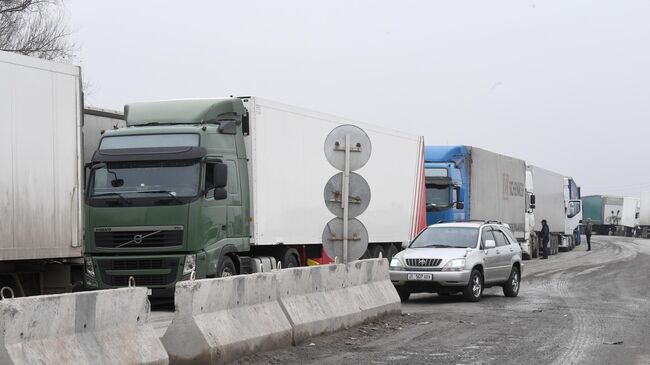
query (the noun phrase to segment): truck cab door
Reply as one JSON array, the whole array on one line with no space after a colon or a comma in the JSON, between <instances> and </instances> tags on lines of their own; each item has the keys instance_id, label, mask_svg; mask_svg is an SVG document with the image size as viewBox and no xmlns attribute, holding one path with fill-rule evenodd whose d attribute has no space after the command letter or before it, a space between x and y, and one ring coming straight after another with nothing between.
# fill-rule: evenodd
<instances>
[{"instance_id":1,"label":"truck cab door","mask_svg":"<svg viewBox=\"0 0 650 365\"><path fill-rule=\"evenodd\" d=\"M203 244L210 244L218 241L226 237L227 225L227 205L228 199L215 199L213 176L216 164L221 162L221 160L209 161L206 162L205 169L204 188L207 192L203 198L201 215L196 223L198 225L197 230L203 237ZM229 188L226 185L226 190Z\"/></svg>"}]
</instances>

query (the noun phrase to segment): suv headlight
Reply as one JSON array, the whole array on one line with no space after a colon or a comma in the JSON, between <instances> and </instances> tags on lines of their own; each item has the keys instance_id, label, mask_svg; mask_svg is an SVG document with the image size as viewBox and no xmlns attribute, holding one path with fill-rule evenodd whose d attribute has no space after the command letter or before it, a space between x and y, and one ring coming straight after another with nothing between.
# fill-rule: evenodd
<instances>
[{"instance_id":1,"label":"suv headlight","mask_svg":"<svg viewBox=\"0 0 650 365\"><path fill-rule=\"evenodd\" d=\"M183 271L183 275L188 275L195 271L196 267L196 254L190 254L186 255L185 260Z\"/></svg>"},{"instance_id":2,"label":"suv headlight","mask_svg":"<svg viewBox=\"0 0 650 365\"><path fill-rule=\"evenodd\" d=\"M466 263L464 258L460 258L458 259L453 259L448 262L443 268L442 271L460 271L464 270L465 266L465 262Z\"/></svg>"},{"instance_id":3,"label":"suv headlight","mask_svg":"<svg viewBox=\"0 0 650 365\"><path fill-rule=\"evenodd\" d=\"M84 261L85 271L89 276L94 278L95 276L95 274L93 262L92 258L89 256L84 256Z\"/></svg>"},{"instance_id":4,"label":"suv headlight","mask_svg":"<svg viewBox=\"0 0 650 365\"><path fill-rule=\"evenodd\" d=\"M392 258L389 267L390 265L390 269L396 270L400 270L404 267L403 266L401 262L398 258Z\"/></svg>"}]
</instances>

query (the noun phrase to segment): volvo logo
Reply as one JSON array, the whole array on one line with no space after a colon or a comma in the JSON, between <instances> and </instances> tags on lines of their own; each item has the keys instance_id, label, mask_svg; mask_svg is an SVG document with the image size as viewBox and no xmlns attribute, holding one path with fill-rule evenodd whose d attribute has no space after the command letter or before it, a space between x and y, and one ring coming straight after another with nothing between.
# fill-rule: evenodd
<instances>
[{"instance_id":1,"label":"volvo logo","mask_svg":"<svg viewBox=\"0 0 650 365\"><path fill-rule=\"evenodd\" d=\"M143 237L141 234L138 234L133 237L133 242L137 244L138 244L142 243Z\"/></svg>"}]
</instances>

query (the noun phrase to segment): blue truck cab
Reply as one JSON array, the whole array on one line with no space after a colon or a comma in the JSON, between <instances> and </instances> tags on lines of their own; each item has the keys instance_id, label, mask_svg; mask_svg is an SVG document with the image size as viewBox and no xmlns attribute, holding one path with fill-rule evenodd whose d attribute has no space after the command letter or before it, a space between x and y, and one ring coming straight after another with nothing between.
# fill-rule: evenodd
<instances>
[{"instance_id":1,"label":"blue truck cab","mask_svg":"<svg viewBox=\"0 0 650 365\"><path fill-rule=\"evenodd\" d=\"M464 182L468 181L468 170L467 166L468 150L465 146L425 146L424 157L426 200L426 212L427 226L442 221L467 220L468 208L464 202L469 202L467 186Z\"/></svg>"}]
</instances>

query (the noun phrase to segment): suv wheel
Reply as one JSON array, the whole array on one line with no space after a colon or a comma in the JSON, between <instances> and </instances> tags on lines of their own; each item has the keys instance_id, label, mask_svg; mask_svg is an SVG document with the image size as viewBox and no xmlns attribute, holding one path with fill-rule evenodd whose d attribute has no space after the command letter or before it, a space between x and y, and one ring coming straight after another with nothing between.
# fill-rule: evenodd
<instances>
[{"instance_id":1,"label":"suv wheel","mask_svg":"<svg viewBox=\"0 0 650 365\"><path fill-rule=\"evenodd\" d=\"M520 275L520 271L517 267L513 266L512 270L507 282L503 286L503 291L505 296L510 297L516 297L519 291L521 278Z\"/></svg>"},{"instance_id":2,"label":"suv wheel","mask_svg":"<svg viewBox=\"0 0 650 365\"><path fill-rule=\"evenodd\" d=\"M482 296L483 288L483 279L481 274L479 270L475 269L471 273L469 282L463 291L464 298L472 302L478 302Z\"/></svg>"}]
</instances>

